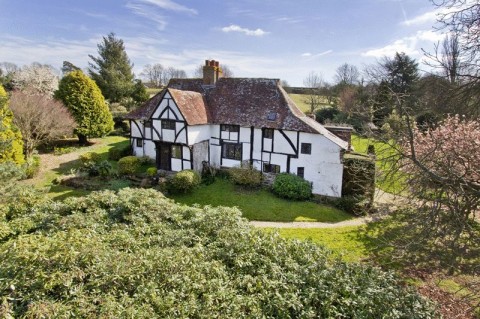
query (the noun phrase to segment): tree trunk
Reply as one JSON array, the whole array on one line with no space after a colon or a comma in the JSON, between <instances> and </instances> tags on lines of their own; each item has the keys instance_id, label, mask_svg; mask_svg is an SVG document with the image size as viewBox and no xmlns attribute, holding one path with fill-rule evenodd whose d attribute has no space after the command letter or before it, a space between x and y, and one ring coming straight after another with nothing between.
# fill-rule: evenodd
<instances>
[{"instance_id":1,"label":"tree trunk","mask_svg":"<svg viewBox=\"0 0 480 319\"><path fill-rule=\"evenodd\" d=\"M79 140L79 144L82 145L86 145L88 142L88 137L85 135L81 134L77 134Z\"/></svg>"}]
</instances>

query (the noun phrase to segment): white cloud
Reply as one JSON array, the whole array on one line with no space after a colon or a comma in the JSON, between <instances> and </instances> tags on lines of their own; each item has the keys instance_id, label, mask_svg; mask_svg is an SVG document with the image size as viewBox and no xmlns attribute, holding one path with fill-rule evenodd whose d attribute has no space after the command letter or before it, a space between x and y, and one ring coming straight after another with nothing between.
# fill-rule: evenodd
<instances>
[{"instance_id":1,"label":"white cloud","mask_svg":"<svg viewBox=\"0 0 480 319\"><path fill-rule=\"evenodd\" d=\"M440 33L429 30L421 30L417 31L415 35L396 40L392 43L380 48L371 49L364 52L360 55L367 57L372 57L379 58L385 56L393 56L397 52L403 52L409 55L414 56L418 56L422 55L421 50L424 46L431 46L432 44L442 40L445 35Z\"/></svg>"},{"instance_id":2,"label":"white cloud","mask_svg":"<svg viewBox=\"0 0 480 319\"><path fill-rule=\"evenodd\" d=\"M155 6L161 9L172 11L182 12L192 14L198 14L198 11L194 9L181 5L170 0L137 0L137 2L148 4Z\"/></svg>"},{"instance_id":3,"label":"white cloud","mask_svg":"<svg viewBox=\"0 0 480 319\"><path fill-rule=\"evenodd\" d=\"M311 54L313 53L308 52L301 54L301 57L310 58L314 58L322 56L329 54L333 52L333 50L328 50L315 54Z\"/></svg>"},{"instance_id":4,"label":"white cloud","mask_svg":"<svg viewBox=\"0 0 480 319\"><path fill-rule=\"evenodd\" d=\"M431 25L435 22L437 18L438 10L432 10L417 16L411 19L406 20L401 24L408 26L427 24Z\"/></svg>"},{"instance_id":5,"label":"white cloud","mask_svg":"<svg viewBox=\"0 0 480 319\"><path fill-rule=\"evenodd\" d=\"M223 27L221 30L226 33L231 32L239 32L249 36L262 36L267 34L270 33L258 28L256 30L252 30L247 28L243 28L237 25L233 25L233 24L227 27Z\"/></svg>"},{"instance_id":6,"label":"white cloud","mask_svg":"<svg viewBox=\"0 0 480 319\"><path fill-rule=\"evenodd\" d=\"M152 11L152 9L148 6L143 5L135 3L128 3L127 2L126 7L130 9L136 14L152 21L157 25L157 29L162 31L163 30L164 30L167 24L166 19L163 15L157 13Z\"/></svg>"}]
</instances>

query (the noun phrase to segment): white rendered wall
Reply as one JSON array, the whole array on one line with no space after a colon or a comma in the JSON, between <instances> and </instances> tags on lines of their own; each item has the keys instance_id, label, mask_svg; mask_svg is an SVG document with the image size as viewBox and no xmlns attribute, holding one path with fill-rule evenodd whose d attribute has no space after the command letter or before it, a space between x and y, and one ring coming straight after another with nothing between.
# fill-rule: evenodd
<instances>
[{"instance_id":1,"label":"white rendered wall","mask_svg":"<svg viewBox=\"0 0 480 319\"><path fill-rule=\"evenodd\" d=\"M210 125L196 125L192 126L188 126L188 145L193 145L203 141L208 140L211 138L212 134L212 126Z\"/></svg>"},{"instance_id":2,"label":"white rendered wall","mask_svg":"<svg viewBox=\"0 0 480 319\"><path fill-rule=\"evenodd\" d=\"M147 156L155 160L156 158L156 147L154 141L144 140L144 156Z\"/></svg>"},{"instance_id":3,"label":"white rendered wall","mask_svg":"<svg viewBox=\"0 0 480 319\"><path fill-rule=\"evenodd\" d=\"M279 130L274 130L274 140L273 138L274 143L273 152L277 153L281 153L294 155L295 154L295 150L285 137L285 136L278 131ZM297 133L292 131L283 131L285 135L289 138L293 145L293 147L296 147L297 135Z\"/></svg>"},{"instance_id":4,"label":"white rendered wall","mask_svg":"<svg viewBox=\"0 0 480 319\"><path fill-rule=\"evenodd\" d=\"M143 136L143 135L139 129L143 130L143 125L138 121L132 120L131 127L131 137L137 137L142 138ZM138 125L138 127L134 124L137 123Z\"/></svg>"}]
</instances>

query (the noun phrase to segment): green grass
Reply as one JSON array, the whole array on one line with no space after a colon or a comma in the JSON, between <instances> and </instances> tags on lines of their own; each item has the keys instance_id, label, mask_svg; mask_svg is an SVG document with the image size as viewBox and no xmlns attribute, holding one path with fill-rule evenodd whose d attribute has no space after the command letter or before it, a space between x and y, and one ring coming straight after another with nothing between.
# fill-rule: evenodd
<instances>
[{"instance_id":1,"label":"green grass","mask_svg":"<svg viewBox=\"0 0 480 319\"><path fill-rule=\"evenodd\" d=\"M150 97L151 97L160 92L163 89L157 88L147 88L146 90Z\"/></svg>"},{"instance_id":2,"label":"green grass","mask_svg":"<svg viewBox=\"0 0 480 319\"><path fill-rule=\"evenodd\" d=\"M365 242L365 238L359 234L364 230L364 226L347 226L349 227L327 228L282 228L278 229L266 228L264 229L268 231L278 231L279 235L285 238L304 240L310 240L315 243L322 245L332 250L333 256L342 258L342 260L349 262L358 262L366 259L369 255L368 246Z\"/></svg>"},{"instance_id":3,"label":"green grass","mask_svg":"<svg viewBox=\"0 0 480 319\"><path fill-rule=\"evenodd\" d=\"M250 220L275 221L287 222L298 221L338 222L353 218L352 216L342 211L332 207L311 202L301 201L290 201L283 199L277 197L267 190L263 189L257 190L247 190L237 187L227 180L223 179L217 179L212 185L202 185L191 194L172 195L171 197L178 202L189 205L195 204L217 206L237 207L241 210L244 217Z\"/></svg>"},{"instance_id":4,"label":"green grass","mask_svg":"<svg viewBox=\"0 0 480 319\"><path fill-rule=\"evenodd\" d=\"M305 101L308 99L308 95L302 94L289 94L289 96L295 103L300 109L301 111L305 113L310 112L310 105ZM321 107L329 106L328 102L325 98L324 100L324 105Z\"/></svg>"},{"instance_id":5,"label":"green grass","mask_svg":"<svg viewBox=\"0 0 480 319\"><path fill-rule=\"evenodd\" d=\"M363 137L353 134L351 140L352 145L355 151L363 154L367 154L368 145L374 145L377 157L376 164L379 174L376 181L376 186L382 190L389 193L398 194L402 193L405 188L406 177L399 172L389 173L392 169L392 159L396 152L387 144L383 142L370 138Z\"/></svg>"}]
</instances>

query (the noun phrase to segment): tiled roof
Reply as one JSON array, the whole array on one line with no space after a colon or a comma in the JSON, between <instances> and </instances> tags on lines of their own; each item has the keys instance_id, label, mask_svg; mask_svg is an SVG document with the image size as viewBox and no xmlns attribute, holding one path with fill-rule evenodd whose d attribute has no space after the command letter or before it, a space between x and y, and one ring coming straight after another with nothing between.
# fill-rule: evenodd
<instances>
[{"instance_id":1,"label":"tiled roof","mask_svg":"<svg viewBox=\"0 0 480 319\"><path fill-rule=\"evenodd\" d=\"M229 124L247 127L270 128L315 133L323 135L336 144L343 148L348 148L348 143L340 139L314 120L306 116L295 104L281 86L278 79L248 78L220 78L215 85L203 85L202 79L173 79L168 85L168 89L181 111L189 125L208 124ZM153 112L162 99L165 90L152 98L138 109L130 113L126 118L135 119L147 119Z\"/></svg>"}]
</instances>

